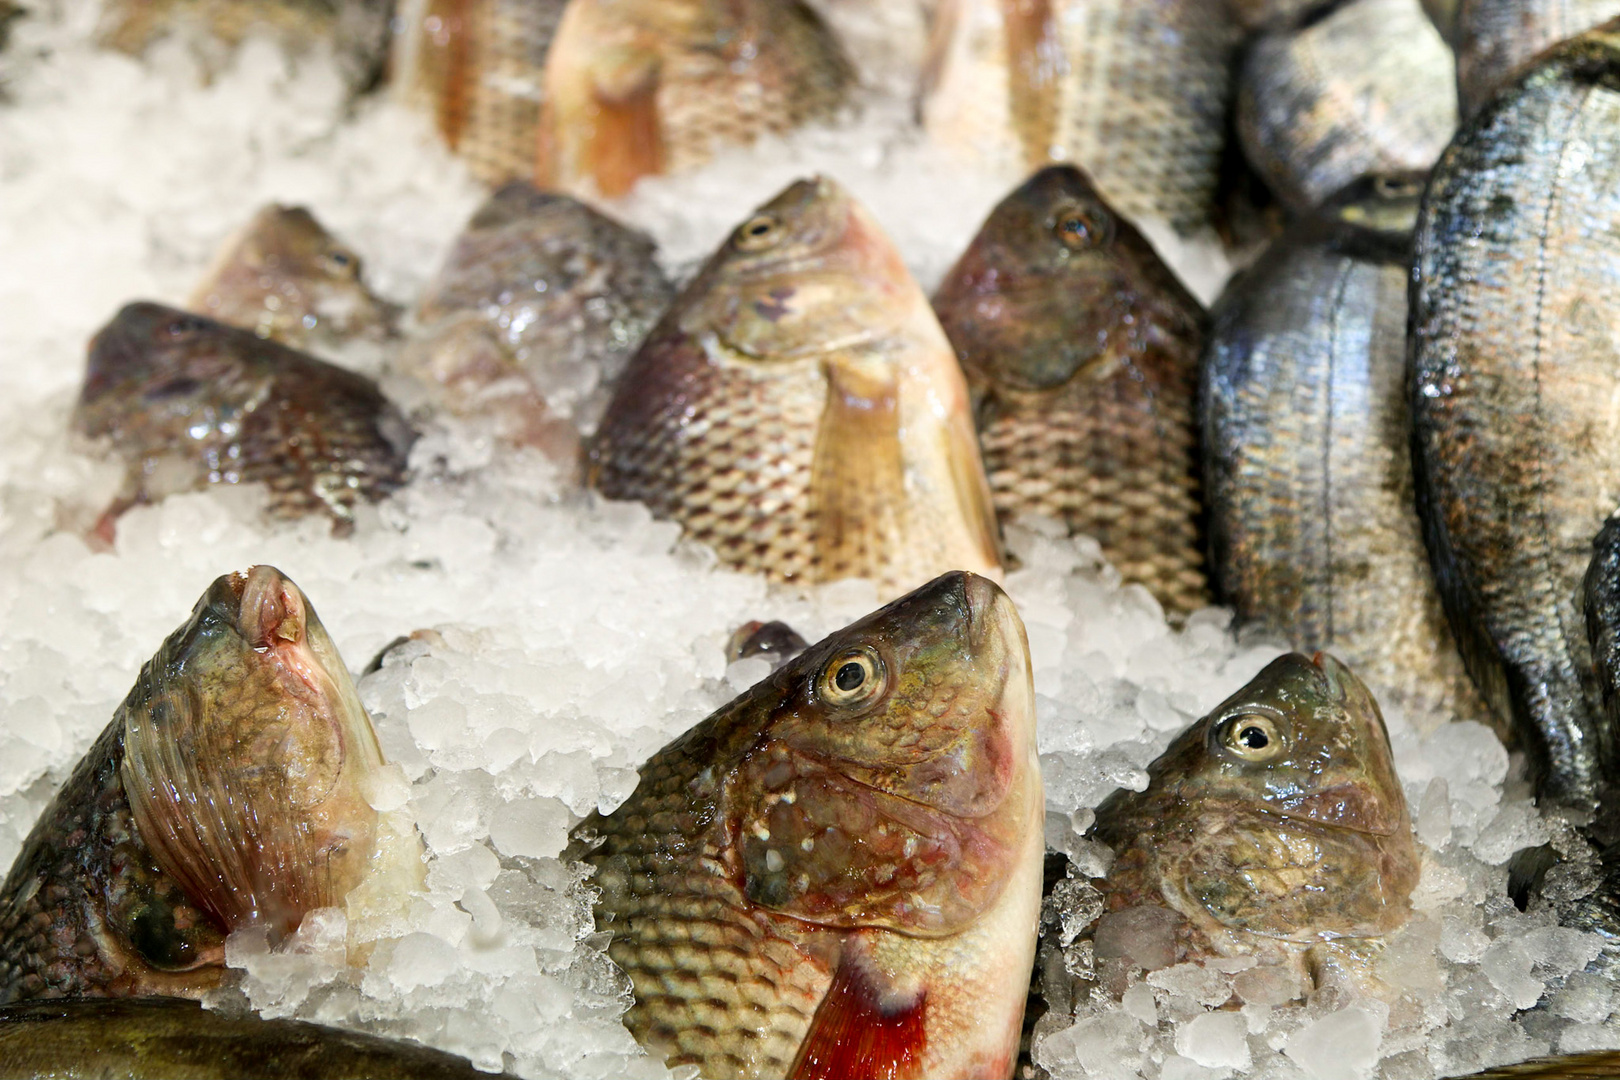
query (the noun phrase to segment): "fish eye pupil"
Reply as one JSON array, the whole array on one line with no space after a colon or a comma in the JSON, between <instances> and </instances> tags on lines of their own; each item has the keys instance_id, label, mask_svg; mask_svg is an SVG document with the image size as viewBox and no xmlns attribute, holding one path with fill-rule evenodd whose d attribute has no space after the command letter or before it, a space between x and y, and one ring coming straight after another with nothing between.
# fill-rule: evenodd
<instances>
[{"instance_id":1,"label":"fish eye pupil","mask_svg":"<svg viewBox=\"0 0 1620 1080\"><path fill-rule=\"evenodd\" d=\"M1251 750L1258 750L1266 748L1270 742L1269 736L1260 728L1252 724L1241 729L1238 736L1238 740L1242 745Z\"/></svg>"},{"instance_id":2,"label":"fish eye pupil","mask_svg":"<svg viewBox=\"0 0 1620 1080\"><path fill-rule=\"evenodd\" d=\"M858 662L850 661L840 666L835 673L834 682L837 688L845 692L853 691L859 688L865 680L865 669Z\"/></svg>"},{"instance_id":3,"label":"fish eye pupil","mask_svg":"<svg viewBox=\"0 0 1620 1080\"><path fill-rule=\"evenodd\" d=\"M756 221L749 226L747 232L752 236L756 237L761 236L770 230L771 226L769 222L763 221Z\"/></svg>"}]
</instances>

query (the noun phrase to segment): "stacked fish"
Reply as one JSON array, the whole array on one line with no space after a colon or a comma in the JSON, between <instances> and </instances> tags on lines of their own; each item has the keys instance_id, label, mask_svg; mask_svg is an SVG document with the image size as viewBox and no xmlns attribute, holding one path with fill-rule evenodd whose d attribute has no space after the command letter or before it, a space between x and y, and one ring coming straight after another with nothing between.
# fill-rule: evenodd
<instances>
[{"instance_id":1,"label":"stacked fish","mask_svg":"<svg viewBox=\"0 0 1620 1080\"><path fill-rule=\"evenodd\" d=\"M892 602L811 646L780 624L742 627L732 654L772 659L774 671L648 760L627 802L577 822L567 858L593 868L598 924L636 996L624 1024L651 1054L709 1077L1009 1077L1041 1025L1026 996L1059 1017L1093 994L1122 999L1149 971L1242 957L1230 1004L1273 1005L1320 993L1390 999L1371 960L1408 915L1421 861L1376 695L1421 715L1484 720L1526 755L1555 839L1514 860L1517 897L1615 942L1594 969L1609 975L1620 952L1620 557L1617 324L1620 25L1527 1L1289 3L1096 0L940 0L917 111L925 137L1018 179L929 300L872 214L830 176L797 180L744 218L679 291L657 265L653 242L604 213L643 177L696 168L725 147L840 119L859 75L827 21L799 0L428 0L401 9L395 77L487 179L506 181L474 216L415 312L400 314L366 287L358 257L301 208L269 207L228 240L189 307L130 303L95 336L73 422L77 436L123 465L123 487L76 526L110 546L129 507L217 484L264 483L276 516L323 515L338 532L410 480L409 449L426 426L473 424L508 451L549 455L602 498L640 501L732 567L789 588L864 578ZM319 908L397 909L421 888L422 847L410 821L367 796L384 757L347 671L304 593L270 566L219 578L153 659L30 835L0 890L0 1074L83 1069L132 1028L148 1033L118 1074L469 1075L466 1063L298 1025L230 1020L187 1006L220 984L231 934L285 941ZM1002 579L1001 522L1024 514L1088 537L1177 624L1216 601L1294 648L1177 737L1134 790L1098 806L1091 838L1115 856L1105 877L1046 854L1029 645ZM268 24L351 52L357 88L376 64L375 4L264 2ZM228 43L241 33L238 4L110 4L107 41L137 51L164 25ZM1225 242L1250 263L1207 314L1144 235L1156 229ZM372 381L303 351L369 339L416 400L396 404ZM1530 1067L1546 1075L1602 1075L1602 1059ZM1535 25L1541 53L1500 28Z\"/></svg>"}]
</instances>

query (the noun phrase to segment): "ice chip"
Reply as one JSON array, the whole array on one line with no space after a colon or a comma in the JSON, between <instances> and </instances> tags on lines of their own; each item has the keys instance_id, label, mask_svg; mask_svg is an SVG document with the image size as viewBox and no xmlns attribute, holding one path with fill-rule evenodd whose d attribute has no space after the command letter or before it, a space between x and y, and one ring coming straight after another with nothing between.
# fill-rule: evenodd
<instances>
[{"instance_id":1,"label":"ice chip","mask_svg":"<svg viewBox=\"0 0 1620 1080\"><path fill-rule=\"evenodd\" d=\"M1329 1014L1304 1026L1289 1038L1284 1052L1315 1080L1364 1080L1371 1077L1378 1061L1384 1018L1366 1003L1357 1003Z\"/></svg>"},{"instance_id":2,"label":"ice chip","mask_svg":"<svg viewBox=\"0 0 1620 1080\"><path fill-rule=\"evenodd\" d=\"M567 832L570 822L569 810L555 798L535 798L501 804L494 810L490 824L490 839L504 855L534 858L553 858L567 846Z\"/></svg>"},{"instance_id":3,"label":"ice chip","mask_svg":"<svg viewBox=\"0 0 1620 1080\"><path fill-rule=\"evenodd\" d=\"M1224 1068L1247 1069L1251 1064L1251 1055L1247 1040L1247 1023L1240 1014L1231 1012L1210 1012L1177 1026L1175 1041L1176 1051L1200 1065L1212 1069Z\"/></svg>"}]
</instances>

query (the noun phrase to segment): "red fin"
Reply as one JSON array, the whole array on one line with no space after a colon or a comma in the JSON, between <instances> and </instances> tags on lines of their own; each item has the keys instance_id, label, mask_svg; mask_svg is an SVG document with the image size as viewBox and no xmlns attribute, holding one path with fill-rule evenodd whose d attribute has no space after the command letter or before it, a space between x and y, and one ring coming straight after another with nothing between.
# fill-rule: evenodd
<instances>
[{"instance_id":1,"label":"red fin","mask_svg":"<svg viewBox=\"0 0 1620 1080\"><path fill-rule=\"evenodd\" d=\"M840 963L830 989L817 1010L790 1075L798 1080L904 1080L920 1076L921 1061L926 1044L926 990L898 1008L887 1007L870 974L847 957Z\"/></svg>"}]
</instances>

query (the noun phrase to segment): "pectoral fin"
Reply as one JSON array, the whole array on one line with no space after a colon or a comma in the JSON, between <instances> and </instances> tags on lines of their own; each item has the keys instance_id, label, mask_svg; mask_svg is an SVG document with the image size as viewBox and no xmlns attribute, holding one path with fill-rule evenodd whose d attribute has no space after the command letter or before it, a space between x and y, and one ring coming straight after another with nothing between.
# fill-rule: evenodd
<instances>
[{"instance_id":1,"label":"pectoral fin","mask_svg":"<svg viewBox=\"0 0 1620 1080\"><path fill-rule=\"evenodd\" d=\"M810 499L816 561L820 580L872 576L890 557L889 547L901 538L905 511L904 477L899 439L898 385L892 373L874 371L836 361L827 366L827 396L813 460Z\"/></svg>"},{"instance_id":2,"label":"pectoral fin","mask_svg":"<svg viewBox=\"0 0 1620 1080\"><path fill-rule=\"evenodd\" d=\"M857 1077L875 1080L900 1080L919 1076L926 1043L927 991L908 993L885 992L880 983L882 976L871 972L858 954L846 950L829 990L819 1006L789 1075L800 1080L844 1080Z\"/></svg>"}]
</instances>

